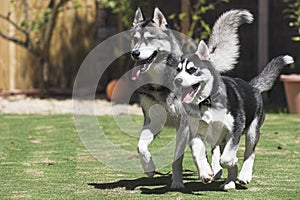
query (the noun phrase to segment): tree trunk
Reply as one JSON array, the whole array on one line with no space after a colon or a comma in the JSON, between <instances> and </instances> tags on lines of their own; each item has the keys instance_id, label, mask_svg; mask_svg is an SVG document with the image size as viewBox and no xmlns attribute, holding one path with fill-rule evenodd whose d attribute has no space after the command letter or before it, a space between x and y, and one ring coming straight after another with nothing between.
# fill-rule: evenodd
<instances>
[{"instance_id":1,"label":"tree trunk","mask_svg":"<svg viewBox=\"0 0 300 200\"><path fill-rule=\"evenodd\" d=\"M185 34L187 34L189 30L190 26L190 0L181 0L181 12L186 14L185 15L183 19L182 21L181 19L181 32Z\"/></svg>"},{"instance_id":2,"label":"tree trunk","mask_svg":"<svg viewBox=\"0 0 300 200\"><path fill-rule=\"evenodd\" d=\"M46 59L41 58L40 61L40 75L39 73L40 77L39 86L40 94L40 98L44 98L47 97L48 89L47 85L48 79L49 63Z\"/></svg>"}]
</instances>

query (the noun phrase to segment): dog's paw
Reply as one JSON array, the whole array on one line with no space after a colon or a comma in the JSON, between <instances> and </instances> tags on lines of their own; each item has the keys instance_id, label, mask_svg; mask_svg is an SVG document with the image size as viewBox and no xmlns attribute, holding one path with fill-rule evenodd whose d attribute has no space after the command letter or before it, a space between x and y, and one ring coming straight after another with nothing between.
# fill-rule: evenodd
<instances>
[{"instance_id":1,"label":"dog's paw","mask_svg":"<svg viewBox=\"0 0 300 200\"><path fill-rule=\"evenodd\" d=\"M245 185L250 183L252 179L252 167L247 165L244 163L241 171L238 177L238 181L242 184Z\"/></svg>"},{"instance_id":2,"label":"dog's paw","mask_svg":"<svg viewBox=\"0 0 300 200\"><path fill-rule=\"evenodd\" d=\"M214 177L213 175L214 180L218 180L221 179L222 175L222 169L218 170L220 171L214 172Z\"/></svg>"},{"instance_id":3,"label":"dog's paw","mask_svg":"<svg viewBox=\"0 0 300 200\"><path fill-rule=\"evenodd\" d=\"M236 157L231 157L233 158L229 157L224 157L222 156L220 160L220 165L224 168L230 168L235 166L236 164L237 166L238 158Z\"/></svg>"},{"instance_id":4,"label":"dog's paw","mask_svg":"<svg viewBox=\"0 0 300 200\"><path fill-rule=\"evenodd\" d=\"M170 187L172 189L184 189L185 187L182 181L172 181L172 183Z\"/></svg>"},{"instance_id":5,"label":"dog's paw","mask_svg":"<svg viewBox=\"0 0 300 200\"><path fill-rule=\"evenodd\" d=\"M200 169L199 170L199 179L204 183L211 183L211 182L213 178L213 172L208 162L206 161L204 162L199 164Z\"/></svg>"},{"instance_id":6,"label":"dog's paw","mask_svg":"<svg viewBox=\"0 0 300 200\"><path fill-rule=\"evenodd\" d=\"M235 182L233 181L229 181L231 182L226 182L220 186L220 189L226 190L235 189L236 187Z\"/></svg>"},{"instance_id":7,"label":"dog's paw","mask_svg":"<svg viewBox=\"0 0 300 200\"><path fill-rule=\"evenodd\" d=\"M155 175L155 171L151 171L153 172L145 172L146 175L150 178L151 178Z\"/></svg>"},{"instance_id":8,"label":"dog's paw","mask_svg":"<svg viewBox=\"0 0 300 200\"><path fill-rule=\"evenodd\" d=\"M213 179L213 173L208 174L208 173L204 174L200 174L199 179L204 183L211 183Z\"/></svg>"},{"instance_id":9,"label":"dog's paw","mask_svg":"<svg viewBox=\"0 0 300 200\"><path fill-rule=\"evenodd\" d=\"M252 178L252 175L250 174L242 173L244 174L240 174L238 178L238 180L241 184L246 185L250 183Z\"/></svg>"}]
</instances>

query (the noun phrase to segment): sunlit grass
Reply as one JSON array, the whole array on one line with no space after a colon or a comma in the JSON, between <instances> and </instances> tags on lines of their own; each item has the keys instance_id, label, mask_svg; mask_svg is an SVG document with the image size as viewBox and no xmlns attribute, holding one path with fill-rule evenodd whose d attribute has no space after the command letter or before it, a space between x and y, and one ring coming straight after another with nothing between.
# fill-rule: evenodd
<instances>
[{"instance_id":1,"label":"sunlit grass","mask_svg":"<svg viewBox=\"0 0 300 200\"><path fill-rule=\"evenodd\" d=\"M267 116L261 131L261 137L257 149L257 154L255 162L253 181L246 187L238 185L238 189L226 192L217 189L223 180L205 185L197 180L197 173L189 151L186 152L184 163L184 181L187 189L180 191L171 191L168 186L170 182L170 175L162 176L158 175L151 179L145 177L143 173L127 173L108 168L95 159L83 146L74 126L73 116L67 115L0 115L0 174L1 180L0 199L193 199L197 198L212 199L295 199L299 198L300 185L299 181L300 177L299 167L300 163L300 116L283 114L273 114ZM99 117L99 121L110 141L128 151L136 152L137 138L124 133L119 129L111 116ZM175 136L174 130L166 128L150 146L151 152L168 144ZM242 160L244 145L244 139L242 139L240 150L238 154L240 168ZM138 124L142 125L142 116L133 116L133 120ZM171 165L157 170L164 173L171 171Z\"/></svg>"}]
</instances>

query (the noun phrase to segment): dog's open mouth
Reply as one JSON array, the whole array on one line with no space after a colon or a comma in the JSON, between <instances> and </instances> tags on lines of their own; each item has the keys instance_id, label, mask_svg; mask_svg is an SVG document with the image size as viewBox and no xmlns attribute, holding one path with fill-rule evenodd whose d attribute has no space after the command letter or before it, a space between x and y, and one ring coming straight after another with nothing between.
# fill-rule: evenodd
<instances>
[{"instance_id":1,"label":"dog's open mouth","mask_svg":"<svg viewBox=\"0 0 300 200\"><path fill-rule=\"evenodd\" d=\"M189 87L183 87L182 90L182 103L184 104L188 104L192 102L196 93L197 92L200 85L200 83L196 83L198 84L195 84Z\"/></svg>"},{"instance_id":2,"label":"dog's open mouth","mask_svg":"<svg viewBox=\"0 0 300 200\"><path fill-rule=\"evenodd\" d=\"M150 66L154 60L157 55L157 51L154 51L152 55L148 58L143 60L140 60L136 61L132 72L132 78L130 79L134 80L137 80L139 77L140 73L143 73L149 70Z\"/></svg>"}]
</instances>

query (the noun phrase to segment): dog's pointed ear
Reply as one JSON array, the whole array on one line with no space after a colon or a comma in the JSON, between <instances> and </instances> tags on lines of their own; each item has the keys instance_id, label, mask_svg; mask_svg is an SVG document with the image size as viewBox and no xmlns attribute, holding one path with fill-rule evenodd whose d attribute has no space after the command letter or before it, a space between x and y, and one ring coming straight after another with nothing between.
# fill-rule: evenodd
<instances>
[{"instance_id":1,"label":"dog's pointed ear","mask_svg":"<svg viewBox=\"0 0 300 200\"><path fill-rule=\"evenodd\" d=\"M138 23L142 21L144 21L144 16L141 9L139 8L141 7L138 7L135 13L135 17L133 22L133 26L134 26Z\"/></svg>"},{"instance_id":2,"label":"dog's pointed ear","mask_svg":"<svg viewBox=\"0 0 300 200\"><path fill-rule=\"evenodd\" d=\"M209 51L208 47L204 41L202 40L201 40L195 53L197 54L201 61L202 60L209 60Z\"/></svg>"},{"instance_id":3,"label":"dog's pointed ear","mask_svg":"<svg viewBox=\"0 0 300 200\"><path fill-rule=\"evenodd\" d=\"M156 7L154 10L153 21L160 27L166 27L167 25L167 21L162 12Z\"/></svg>"}]
</instances>

